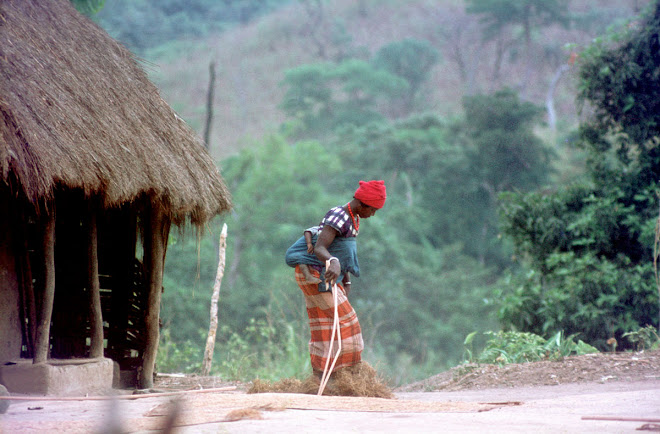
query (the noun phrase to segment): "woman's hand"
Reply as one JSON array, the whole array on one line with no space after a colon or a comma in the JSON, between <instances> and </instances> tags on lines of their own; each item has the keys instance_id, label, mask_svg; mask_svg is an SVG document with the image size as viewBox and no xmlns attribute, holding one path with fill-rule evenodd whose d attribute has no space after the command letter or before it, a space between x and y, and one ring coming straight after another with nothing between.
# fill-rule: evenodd
<instances>
[{"instance_id":1,"label":"woman's hand","mask_svg":"<svg viewBox=\"0 0 660 434\"><path fill-rule=\"evenodd\" d=\"M338 259L335 258L330 260L329 266L326 267L325 278L326 282L329 282L331 285L334 284L341 273L341 268L340 263Z\"/></svg>"},{"instance_id":2,"label":"woman's hand","mask_svg":"<svg viewBox=\"0 0 660 434\"><path fill-rule=\"evenodd\" d=\"M351 289L351 283L349 282L343 282L343 285L346 296L348 297L349 293Z\"/></svg>"},{"instance_id":3,"label":"woman's hand","mask_svg":"<svg viewBox=\"0 0 660 434\"><path fill-rule=\"evenodd\" d=\"M327 225L322 228L315 245L314 252L317 258L324 263L332 257L328 249L334 240L337 234L337 230ZM327 267L324 276L327 283L333 284L341 273L341 265L337 259L333 259Z\"/></svg>"}]
</instances>

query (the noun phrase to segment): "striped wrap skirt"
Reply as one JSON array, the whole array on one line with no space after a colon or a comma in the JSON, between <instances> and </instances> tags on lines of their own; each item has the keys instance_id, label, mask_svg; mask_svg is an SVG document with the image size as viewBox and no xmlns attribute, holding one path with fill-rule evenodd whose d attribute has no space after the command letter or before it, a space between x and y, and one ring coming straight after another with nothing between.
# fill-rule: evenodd
<instances>
[{"instance_id":1,"label":"striped wrap skirt","mask_svg":"<svg viewBox=\"0 0 660 434\"><path fill-rule=\"evenodd\" d=\"M311 284L307 282L298 265L295 269L296 281L304 295L311 334L311 338L309 342L309 349L312 368L317 371L323 371L326 365L326 361L329 355L331 364L335 357L338 346L336 336L330 352L330 343L334 318L334 302L332 292L318 292L318 284ZM361 353L364 348L361 330L356 313L349 302L342 284L336 284L339 290L337 295L339 323L341 336L341 352L333 371L355 365L361 361ZM314 276L319 277L318 271L309 269Z\"/></svg>"}]
</instances>

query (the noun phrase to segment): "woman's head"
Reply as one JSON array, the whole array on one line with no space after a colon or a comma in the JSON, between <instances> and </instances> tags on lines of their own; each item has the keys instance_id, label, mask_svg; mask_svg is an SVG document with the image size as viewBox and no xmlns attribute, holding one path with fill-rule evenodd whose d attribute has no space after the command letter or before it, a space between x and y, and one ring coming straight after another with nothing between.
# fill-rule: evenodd
<instances>
[{"instance_id":1,"label":"woman's head","mask_svg":"<svg viewBox=\"0 0 660 434\"><path fill-rule=\"evenodd\" d=\"M374 180L370 181L359 181L359 186L354 195L354 198L360 202L360 209L358 213L362 218L367 218L375 214L376 211L384 206L386 199L386 188L383 180Z\"/></svg>"}]
</instances>

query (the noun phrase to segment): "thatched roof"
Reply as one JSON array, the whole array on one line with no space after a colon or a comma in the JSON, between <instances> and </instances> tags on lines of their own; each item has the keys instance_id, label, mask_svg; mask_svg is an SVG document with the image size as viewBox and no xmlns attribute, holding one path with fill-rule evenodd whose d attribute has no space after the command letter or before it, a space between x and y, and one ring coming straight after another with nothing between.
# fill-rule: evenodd
<instances>
[{"instance_id":1,"label":"thatched roof","mask_svg":"<svg viewBox=\"0 0 660 434\"><path fill-rule=\"evenodd\" d=\"M68 0L0 0L0 180L19 189L34 203L52 196L55 188L80 188L88 195L100 195L107 207L133 201L141 194L152 194L165 205L176 224L187 220L198 225L230 207L230 195L215 165L196 134L181 120L162 98L132 54L90 20L78 13Z\"/></svg>"}]
</instances>

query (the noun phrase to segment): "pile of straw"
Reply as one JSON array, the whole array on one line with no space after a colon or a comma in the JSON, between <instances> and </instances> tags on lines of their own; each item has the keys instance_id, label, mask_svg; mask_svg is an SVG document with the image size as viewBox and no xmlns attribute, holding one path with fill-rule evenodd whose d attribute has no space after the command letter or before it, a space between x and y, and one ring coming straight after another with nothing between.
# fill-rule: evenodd
<instances>
[{"instance_id":1,"label":"pile of straw","mask_svg":"<svg viewBox=\"0 0 660 434\"><path fill-rule=\"evenodd\" d=\"M335 396L343 396L389 398L393 398L392 392L385 382L377 373L375 369L364 361L354 366L341 369L333 373L322 395ZM292 393L317 394L319 389L319 380L315 375L311 375L303 381L293 378L287 378L276 382L272 382L256 379L247 393Z\"/></svg>"}]
</instances>

